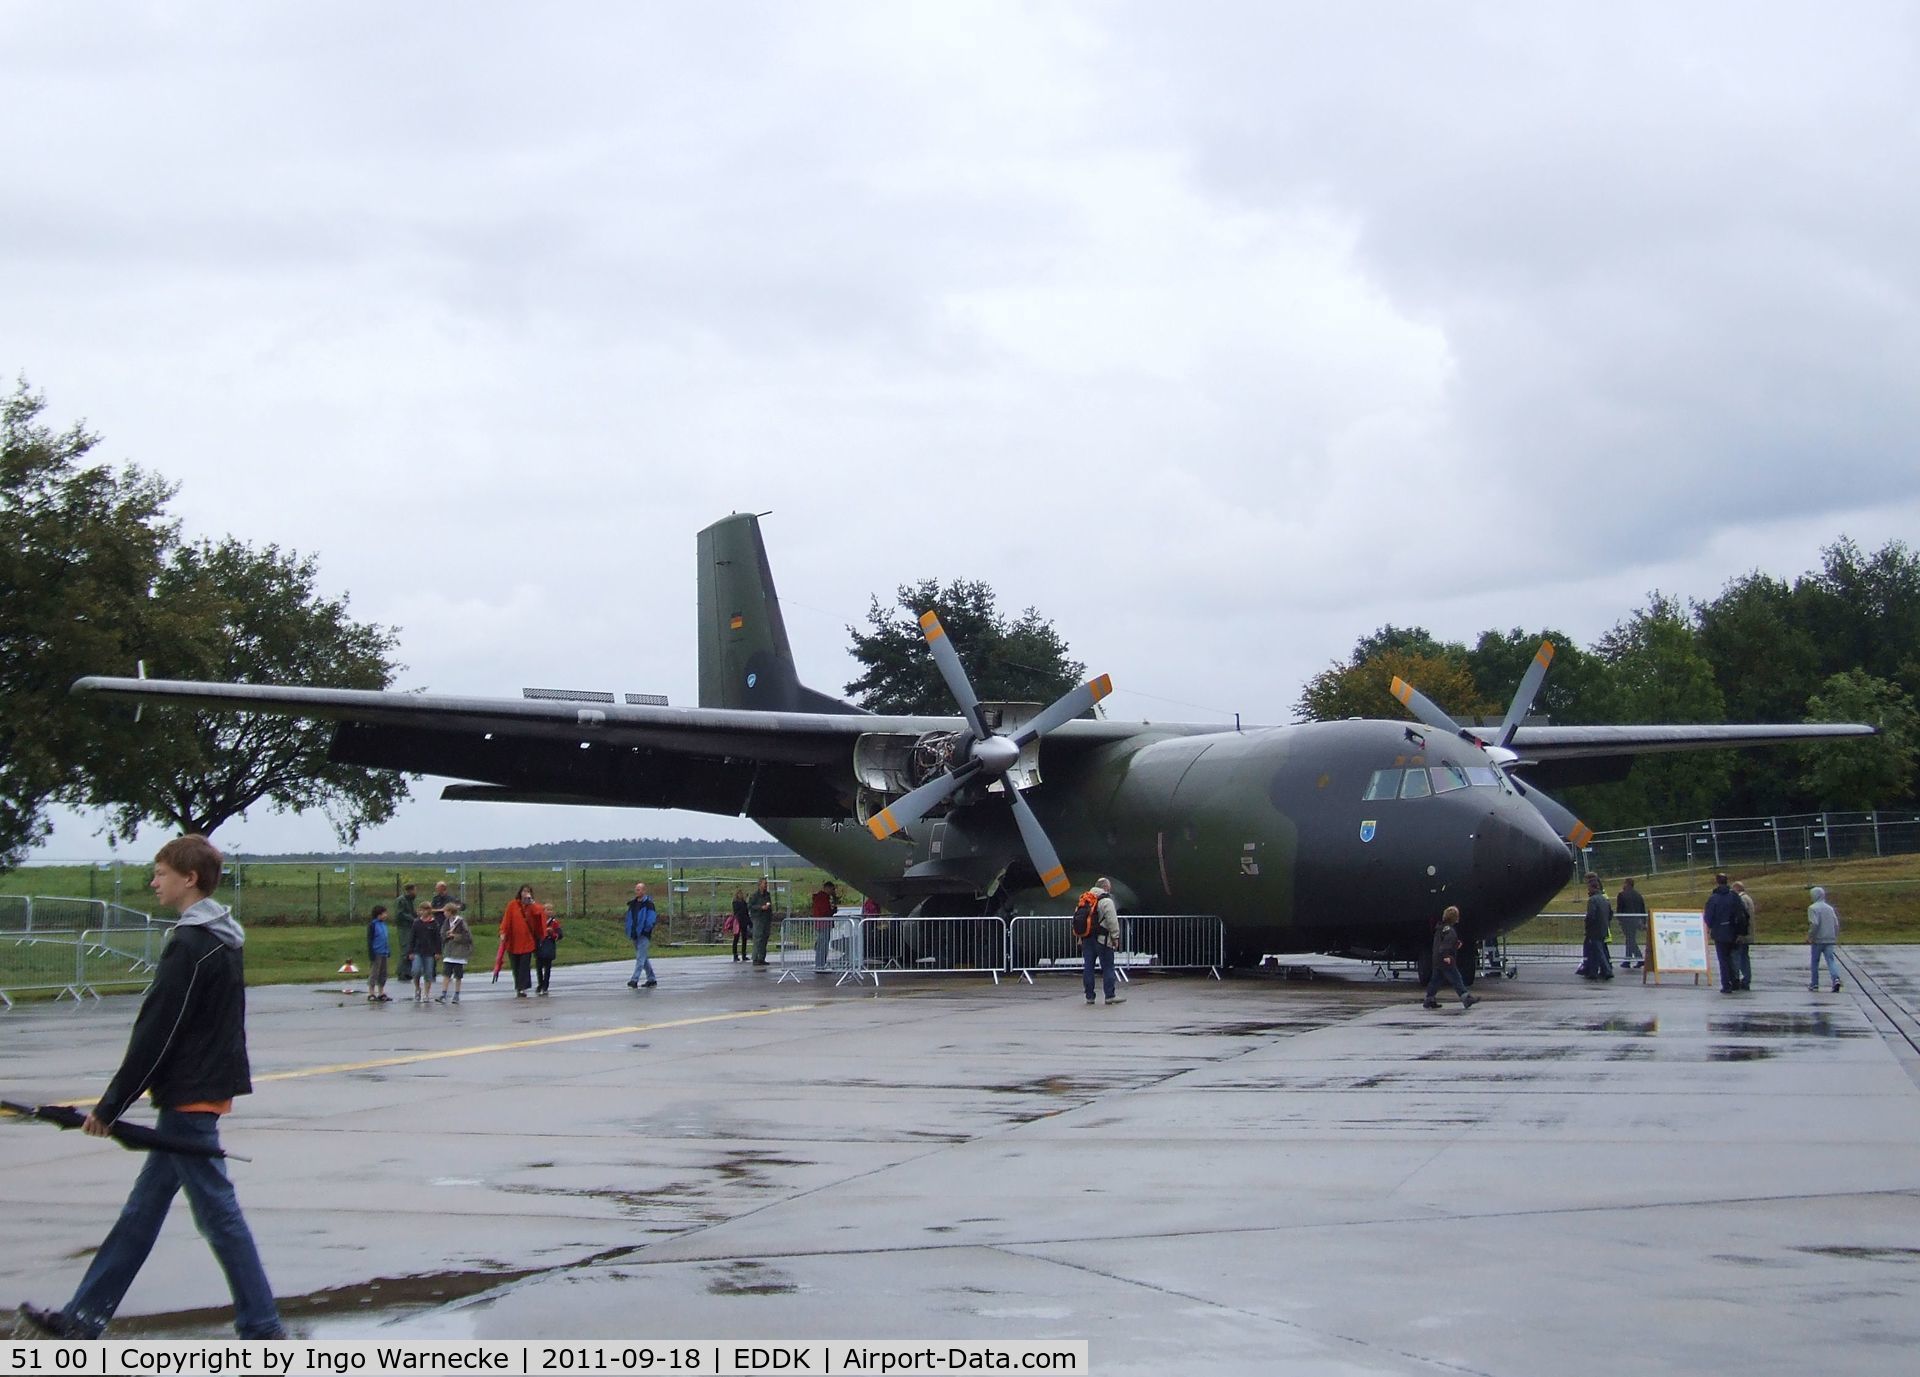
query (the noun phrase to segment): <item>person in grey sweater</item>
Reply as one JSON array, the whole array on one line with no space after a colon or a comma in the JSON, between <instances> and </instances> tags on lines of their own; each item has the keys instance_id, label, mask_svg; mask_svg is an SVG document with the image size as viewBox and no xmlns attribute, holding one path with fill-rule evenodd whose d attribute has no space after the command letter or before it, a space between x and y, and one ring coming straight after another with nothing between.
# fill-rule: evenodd
<instances>
[{"instance_id":1,"label":"person in grey sweater","mask_svg":"<svg viewBox=\"0 0 1920 1377\"><path fill-rule=\"evenodd\" d=\"M1826 890L1816 885L1811 890L1813 901L1808 910L1809 925L1807 938L1810 948L1810 991L1817 991L1819 987L1820 962L1824 954L1832 982L1832 992L1839 992L1842 987L1835 949L1839 936L1839 917L1833 906L1826 902Z\"/></svg>"}]
</instances>

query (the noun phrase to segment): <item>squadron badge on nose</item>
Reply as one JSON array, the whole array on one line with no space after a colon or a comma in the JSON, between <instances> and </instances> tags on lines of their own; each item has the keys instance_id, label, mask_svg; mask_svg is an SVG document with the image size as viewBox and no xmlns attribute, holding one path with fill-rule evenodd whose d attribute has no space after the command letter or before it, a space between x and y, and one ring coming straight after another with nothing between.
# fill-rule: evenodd
<instances>
[{"instance_id":1,"label":"squadron badge on nose","mask_svg":"<svg viewBox=\"0 0 1920 1377\"><path fill-rule=\"evenodd\" d=\"M1360 830L1360 838L1363 843L1370 843L1375 837L1377 829L1377 820L1366 820L1361 823Z\"/></svg>"}]
</instances>

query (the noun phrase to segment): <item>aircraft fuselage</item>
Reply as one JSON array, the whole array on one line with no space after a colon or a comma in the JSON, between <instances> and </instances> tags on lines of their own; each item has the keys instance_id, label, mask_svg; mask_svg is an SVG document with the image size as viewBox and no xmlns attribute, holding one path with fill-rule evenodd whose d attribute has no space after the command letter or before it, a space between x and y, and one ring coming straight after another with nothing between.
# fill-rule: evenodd
<instances>
[{"instance_id":1,"label":"aircraft fuselage","mask_svg":"<svg viewBox=\"0 0 1920 1377\"><path fill-rule=\"evenodd\" d=\"M1227 924L1230 960L1247 961L1274 950L1418 952L1442 907L1459 905L1469 937L1481 938L1525 920L1565 884L1573 865L1568 848L1469 742L1412 734L1402 722L1353 721L1201 734L1140 735L1048 768L1047 784L1029 795L1078 889L1107 874L1126 912L1218 914ZM911 840L875 841L863 828L823 825L818 819L757 819L808 859L903 907L916 894L909 874L932 863L952 880L951 890L985 894L1016 847L1011 817L1003 803L991 795L917 827ZM1017 912L1063 912L1073 899L1050 900L1017 866L1005 874Z\"/></svg>"}]
</instances>

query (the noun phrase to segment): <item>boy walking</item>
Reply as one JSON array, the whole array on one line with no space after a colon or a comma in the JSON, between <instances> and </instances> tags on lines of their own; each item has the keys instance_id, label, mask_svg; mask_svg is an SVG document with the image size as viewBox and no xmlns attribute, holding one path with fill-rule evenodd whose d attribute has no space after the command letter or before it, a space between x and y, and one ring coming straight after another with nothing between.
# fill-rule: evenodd
<instances>
[{"instance_id":1,"label":"boy walking","mask_svg":"<svg viewBox=\"0 0 1920 1377\"><path fill-rule=\"evenodd\" d=\"M157 1128L169 1136L217 1151L219 1116L230 1111L234 1097L251 1091L245 1032L243 930L227 908L212 901L223 867L222 855L204 836L188 835L167 843L155 858L151 887L161 905L180 913L137 1016L122 1064L82 1127L87 1134L102 1137L142 1093L150 1092L158 1111ZM64 1339L98 1339L150 1253L177 1190L186 1190L194 1219L226 1275L234 1305L234 1326L241 1339L285 1339L276 1303L222 1158L154 1150L148 1155L118 1219L94 1256L75 1294L60 1311L22 1305L20 1314L41 1336Z\"/></svg>"}]
</instances>

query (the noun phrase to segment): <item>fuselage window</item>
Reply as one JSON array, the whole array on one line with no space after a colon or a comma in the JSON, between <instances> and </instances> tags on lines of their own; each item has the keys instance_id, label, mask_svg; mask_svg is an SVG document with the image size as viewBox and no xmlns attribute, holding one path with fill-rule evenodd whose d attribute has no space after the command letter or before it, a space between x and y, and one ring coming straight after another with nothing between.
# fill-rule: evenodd
<instances>
[{"instance_id":1,"label":"fuselage window","mask_svg":"<svg viewBox=\"0 0 1920 1377\"><path fill-rule=\"evenodd\" d=\"M1498 778L1495 770L1490 767L1483 767L1475 766L1467 768L1465 772L1471 785L1478 787L1498 787Z\"/></svg>"},{"instance_id":2,"label":"fuselage window","mask_svg":"<svg viewBox=\"0 0 1920 1377\"><path fill-rule=\"evenodd\" d=\"M1427 769L1407 769L1402 786L1400 797L1404 799L1424 797L1431 793Z\"/></svg>"},{"instance_id":3,"label":"fuselage window","mask_svg":"<svg viewBox=\"0 0 1920 1377\"><path fill-rule=\"evenodd\" d=\"M1457 765L1447 764L1431 767L1430 775L1434 793L1443 793L1469 787L1469 781L1465 771Z\"/></svg>"},{"instance_id":4,"label":"fuselage window","mask_svg":"<svg viewBox=\"0 0 1920 1377\"><path fill-rule=\"evenodd\" d=\"M1403 770L1395 768L1376 770L1371 777L1368 787L1364 795L1364 800L1392 799L1398 796Z\"/></svg>"}]
</instances>

